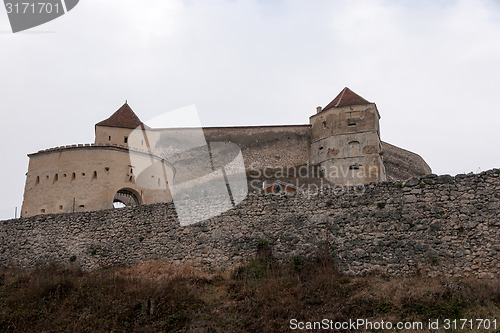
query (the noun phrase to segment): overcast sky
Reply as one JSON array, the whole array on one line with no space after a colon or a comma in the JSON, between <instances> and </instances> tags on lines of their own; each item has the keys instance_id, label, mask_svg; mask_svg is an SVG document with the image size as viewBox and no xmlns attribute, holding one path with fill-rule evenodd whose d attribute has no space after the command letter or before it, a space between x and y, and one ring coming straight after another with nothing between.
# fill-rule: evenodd
<instances>
[{"instance_id":1,"label":"overcast sky","mask_svg":"<svg viewBox=\"0 0 500 333\"><path fill-rule=\"evenodd\" d=\"M499 93L500 83L500 2L472 0L460 1L364 1L164 0L82 0L72 11L56 20L24 32L12 34L5 9L0 7L0 107L3 125L0 135L1 168L0 219L13 218L15 207L21 205L29 153L56 146L94 142L94 123L106 118L119 108L126 100L143 121L168 111L192 104L198 109L203 126L306 124L317 106L325 106L346 86L368 100L376 103L381 115L381 137L385 141L420 154L437 174L454 174L500 167L499 131L500 127Z\"/></svg>"}]
</instances>

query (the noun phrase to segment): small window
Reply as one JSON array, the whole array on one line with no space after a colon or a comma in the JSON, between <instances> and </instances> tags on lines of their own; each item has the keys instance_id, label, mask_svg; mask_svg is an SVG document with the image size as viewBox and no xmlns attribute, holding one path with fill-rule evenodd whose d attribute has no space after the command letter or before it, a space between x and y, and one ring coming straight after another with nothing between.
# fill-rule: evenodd
<instances>
[{"instance_id":1,"label":"small window","mask_svg":"<svg viewBox=\"0 0 500 333\"><path fill-rule=\"evenodd\" d=\"M58 174L55 174L53 182L54 183L58 181Z\"/></svg>"},{"instance_id":2,"label":"small window","mask_svg":"<svg viewBox=\"0 0 500 333\"><path fill-rule=\"evenodd\" d=\"M37 176L35 185L38 185L40 182L40 178L41 177Z\"/></svg>"},{"instance_id":3,"label":"small window","mask_svg":"<svg viewBox=\"0 0 500 333\"><path fill-rule=\"evenodd\" d=\"M73 171L71 181L74 181L76 178L76 173L74 172Z\"/></svg>"},{"instance_id":4,"label":"small window","mask_svg":"<svg viewBox=\"0 0 500 333\"><path fill-rule=\"evenodd\" d=\"M124 137L124 143L128 143L128 137Z\"/></svg>"},{"instance_id":5,"label":"small window","mask_svg":"<svg viewBox=\"0 0 500 333\"><path fill-rule=\"evenodd\" d=\"M67 177L67 174L63 174L64 177Z\"/></svg>"},{"instance_id":6,"label":"small window","mask_svg":"<svg viewBox=\"0 0 500 333\"><path fill-rule=\"evenodd\" d=\"M97 171L94 171L93 174L92 179L94 179L92 180L97 179Z\"/></svg>"},{"instance_id":7,"label":"small window","mask_svg":"<svg viewBox=\"0 0 500 333\"><path fill-rule=\"evenodd\" d=\"M62 210L63 208L63 206L61 205L59 205L59 209Z\"/></svg>"},{"instance_id":8,"label":"small window","mask_svg":"<svg viewBox=\"0 0 500 333\"><path fill-rule=\"evenodd\" d=\"M108 136L108 141L111 141L111 136Z\"/></svg>"},{"instance_id":9,"label":"small window","mask_svg":"<svg viewBox=\"0 0 500 333\"><path fill-rule=\"evenodd\" d=\"M84 205L79 205L80 208L84 208L86 206Z\"/></svg>"},{"instance_id":10,"label":"small window","mask_svg":"<svg viewBox=\"0 0 500 333\"><path fill-rule=\"evenodd\" d=\"M44 213L45 213L46 210L45 209L41 209L41 212Z\"/></svg>"},{"instance_id":11,"label":"small window","mask_svg":"<svg viewBox=\"0 0 500 333\"><path fill-rule=\"evenodd\" d=\"M85 176L87 174L83 173L82 172L82 176Z\"/></svg>"},{"instance_id":12,"label":"small window","mask_svg":"<svg viewBox=\"0 0 500 333\"><path fill-rule=\"evenodd\" d=\"M326 129L327 127L326 121L323 121L322 124L323 124L323 128Z\"/></svg>"},{"instance_id":13,"label":"small window","mask_svg":"<svg viewBox=\"0 0 500 333\"><path fill-rule=\"evenodd\" d=\"M105 171L108 172L109 172L110 168L109 167L105 167Z\"/></svg>"},{"instance_id":14,"label":"small window","mask_svg":"<svg viewBox=\"0 0 500 333\"><path fill-rule=\"evenodd\" d=\"M131 175L133 173L133 169L131 167L130 171Z\"/></svg>"}]
</instances>

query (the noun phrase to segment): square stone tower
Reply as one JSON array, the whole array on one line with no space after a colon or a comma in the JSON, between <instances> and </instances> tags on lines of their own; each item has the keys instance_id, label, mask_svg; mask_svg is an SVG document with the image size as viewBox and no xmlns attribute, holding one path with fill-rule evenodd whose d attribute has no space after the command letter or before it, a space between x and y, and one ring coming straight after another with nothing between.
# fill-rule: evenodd
<instances>
[{"instance_id":1,"label":"square stone tower","mask_svg":"<svg viewBox=\"0 0 500 333\"><path fill-rule=\"evenodd\" d=\"M312 140L310 154L310 160L313 165L319 165L324 173L324 177L333 184L348 185L356 185L387 180L381 154L382 148L379 129L379 122L380 116L375 103L369 102L346 87L340 93L337 97L324 108L318 107L317 113L309 118L312 126Z\"/></svg>"}]
</instances>

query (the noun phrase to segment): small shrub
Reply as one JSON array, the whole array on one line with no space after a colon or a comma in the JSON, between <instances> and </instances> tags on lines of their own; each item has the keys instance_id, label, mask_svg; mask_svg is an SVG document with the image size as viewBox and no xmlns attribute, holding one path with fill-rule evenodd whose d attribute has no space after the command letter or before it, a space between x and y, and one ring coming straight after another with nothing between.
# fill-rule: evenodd
<instances>
[{"instance_id":1,"label":"small shrub","mask_svg":"<svg viewBox=\"0 0 500 333\"><path fill-rule=\"evenodd\" d=\"M293 269L298 272L304 271L303 270L305 265L305 261L304 261L303 257L299 256L295 256L292 260Z\"/></svg>"},{"instance_id":2,"label":"small shrub","mask_svg":"<svg viewBox=\"0 0 500 333\"><path fill-rule=\"evenodd\" d=\"M462 233L464 232L464 227L462 226L461 225L458 229L459 232Z\"/></svg>"},{"instance_id":3,"label":"small shrub","mask_svg":"<svg viewBox=\"0 0 500 333\"><path fill-rule=\"evenodd\" d=\"M141 243L144 239L144 237L142 236L141 237L140 235L139 240Z\"/></svg>"},{"instance_id":4,"label":"small shrub","mask_svg":"<svg viewBox=\"0 0 500 333\"><path fill-rule=\"evenodd\" d=\"M71 256L69 260L71 261L69 262L75 262L76 260L76 256L74 255L72 256Z\"/></svg>"},{"instance_id":5,"label":"small shrub","mask_svg":"<svg viewBox=\"0 0 500 333\"><path fill-rule=\"evenodd\" d=\"M402 188L403 186L404 185L400 182L399 182L395 185L399 188Z\"/></svg>"},{"instance_id":6,"label":"small shrub","mask_svg":"<svg viewBox=\"0 0 500 333\"><path fill-rule=\"evenodd\" d=\"M465 309L466 309L467 304L465 300L454 297L449 298L443 297L444 298L433 302L425 302L425 301L403 304L403 311L406 312L418 315L419 317L428 319L432 318L436 318L443 319L441 318L454 319L461 318Z\"/></svg>"},{"instance_id":7,"label":"small shrub","mask_svg":"<svg viewBox=\"0 0 500 333\"><path fill-rule=\"evenodd\" d=\"M431 260L432 264L437 264L438 260L438 258L437 257L433 257Z\"/></svg>"},{"instance_id":8,"label":"small shrub","mask_svg":"<svg viewBox=\"0 0 500 333\"><path fill-rule=\"evenodd\" d=\"M268 240L262 239L258 241L257 244L257 248L261 248L269 245L269 242L267 241Z\"/></svg>"},{"instance_id":9,"label":"small shrub","mask_svg":"<svg viewBox=\"0 0 500 333\"><path fill-rule=\"evenodd\" d=\"M253 259L248 261L245 265L239 267L232 273L232 278L236 280L253 279L264 279L267 275L267 271L261 260Z\"/></svg>"},{"instance_id":10,"label":"small shrub","mask_svg":"<svg viewBox=\"0 0 500 333\"><path fill-rule=\"evenodd\" d=\"M333 206L333 201L332 200L328 200L326 203L327 206L329 207Z\"/></svg>"},{"instance_id":11,"label":"small shrub","mask_svg":"<svg viewBox=\"0 0 500 333\"><path fill-rule=\"evenodd\" d=\"M381 209L385 208L385 203L383 202L379 202L378 204L377 202L377 206L380 210Z\"/></svg>"},{"instance_id":12,"label":"small shrub","mask_svg":"<svg viewBox=\"0 0 500 333\"><path fill-rule=\"evenodd\" d=\"M343 276L339 278L339 283L345 285L350 283L351 281L351 279L347 276Z\"/></svg>"},{"instance_id":13,"label":"small shrub","mask_svg":"<svg viewBox=\"0 0 500 333\"><path fill-rule=\"evenodd\" d=\"M92 255L96 255L97 254L97 250L96 249L92 249L91 254Z\"/></svg>"},{"instance_id":14,"label":"small shrub","mask_svg":"<svg viewBox=\"0 0 500 333\"><path fill-rule=\"evenodd\" d=\"M419 185L420 188L424 188L425 186L426 185L422 182L420 182Z\"/></svg>"},{"instance_id":15,"label":"small shrub","mask_svg":"<svg viewBox=\"0 0 500 333\"><path fill-rule=\"evenodd\" d=\"M272 251L271 249L268 241L264 239L262 239L257 242L257 256L263 260L266 261L271 261L272 257Z\"/></svg>"},{"instance_id":16,"label":"small shrub","mask_svg":"<svg viewBox=\"0 0 500 333\"><path fill-rule=\"evenodd\" d=\"M392 310L393 312L394 306L390 303L383 302L381 303L376 305L376 309L375 310L379 313L390 313Z\"/></svg>"}]
</instances>

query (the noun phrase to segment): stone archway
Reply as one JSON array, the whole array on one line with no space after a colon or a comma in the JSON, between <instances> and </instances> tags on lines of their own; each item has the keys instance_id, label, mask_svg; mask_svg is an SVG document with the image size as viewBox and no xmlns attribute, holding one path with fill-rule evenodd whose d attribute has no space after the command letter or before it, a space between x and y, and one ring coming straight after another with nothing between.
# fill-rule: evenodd
<instances>
[{"instance_id":1,"label":"stone archway","mask_svg":"<svg viewBox=\"0 0 500 333\"><path fill-rule=\"evenodd\" d=\"M121 208L129 206L134 206L139 205L141 204L140 195L136 192L130 189L120 189L122 190L117 191L113 199L113 204L114 208Z\"/></svg>"}]
</instances>

